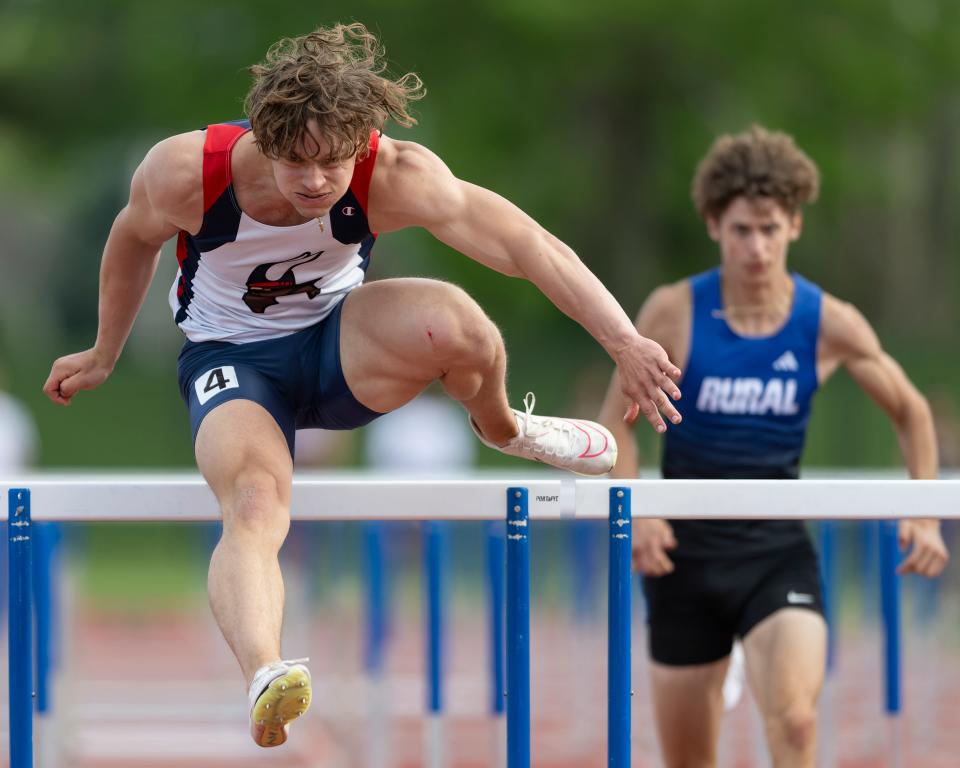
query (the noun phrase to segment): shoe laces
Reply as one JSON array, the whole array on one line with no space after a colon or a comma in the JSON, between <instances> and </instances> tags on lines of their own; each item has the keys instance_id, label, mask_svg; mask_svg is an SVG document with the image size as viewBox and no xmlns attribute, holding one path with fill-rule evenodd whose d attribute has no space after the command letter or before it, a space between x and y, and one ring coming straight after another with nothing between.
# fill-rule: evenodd
<instances>
[{"instance_id":1,"label":"shoe laces","mask_svg":"<svg viewBox=\"0 0 960 768\"><path fill-rule=\"evenodd\" d=\"M268 668L272 670L285 665L288 666L292 666L300 664L305 664L309 662L309 657L304 658L285 660L280 660L267 665Z\"/></svg>"},{"instance_id":2,"label":"shoe laces","mask_svg":"<svg viewBox=\"0 0 960 768\"><path fill-rule=\"evenodd\" d=\"M251 685L266 676L278 672L285 670L287 668L300 664L305 664L309 662L309 657L286 660L279 660L266 665L257 670L255 674L253 683Z\"/></svg>"},{"instance_id":3,"label":"shoe laces","mask_svg":"<svg viewBox=\"0 0 960 768\"><path fill-rule=\"evenodd\" d=\"M567 420L540 416L536 418L542 429L536 431L531 428L531 420L536 401L534 393L529 391L524 398L525 413L523 419L523 436L534 440L532 450L536 453L544 453L549 455L560 454L568 454L573 448L577 435L576 429ZM545 445L539 442L540 438L551 434L557 436L558 440L551 445Z\"/></svg>"}]
</instances>

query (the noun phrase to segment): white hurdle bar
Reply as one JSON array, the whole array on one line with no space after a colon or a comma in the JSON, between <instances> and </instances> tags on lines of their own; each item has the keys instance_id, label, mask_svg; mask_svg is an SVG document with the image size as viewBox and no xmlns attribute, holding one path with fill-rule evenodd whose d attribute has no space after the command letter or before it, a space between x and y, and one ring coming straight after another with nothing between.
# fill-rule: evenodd
<instances>
[{"instance_id":1,"label":"white hurdle bar","mask_svg":"<svg viewBox=\"0 0 960 768\"><path fill-rule=\"evenodd\" d=\"M619 701L609 700L608 767L628 768L630 761L629 675L630 621L624 618L622 606L629 606L630 517L709 519L876 519L889 521L910 517L960 518L960 480L914 481L905 480L821 479L792 482L755 480L572 480L564 476L544 475L529 479L395 479L355 475L295 479L290 512L293 520L505 520L520 550L508 546L508 636L514 623L524 658L508 659L508 722L508 767L529 768L529 520L603 518L611 520L611 573L609 685ZM8 491L9 506L0 518L8 520L10 595L10 714L11 768L32 768L31 724L32 652L29 621L14 621L15 602L30 604L32 523L49 522L213 521L221 517L213 495L199 475L32 475L0 482ZM520 712L511 729L511 708L520 703ZM510 613L518 598L522 604L516 616Z\"/></svg>"},{"instance_id":2,"label":"white hurdle bar","mask_svg":"<svg viewBox=\"0 0 960 768\"><path fill-rule=\"evenodd\" d=\"M778 494L775 508L771 507L771 490L786 491L781 480L644 480L573 479L551 474L485 479L468 476L445 479L399 479L358 475L302 476L294 480L290 514L294 520L481 520L504 519L503 495L507 487L520 486L529 490L529 519L606 519L609 514L609 487L626 487L632 491L633 517L707 519L882 519L960 517L960 479L938 480L862 479L820 479L792 481L789 493ZM200 475L183 473L159 475L90 474L57 476L42 474L0 479L0 489L25 488L31 489L34 520L68 522L217 521L221 518L214 496ZM402 511L416 508L415 515ZM869 485L871 494L862 492Z\"/></svg>"}]
</instances>

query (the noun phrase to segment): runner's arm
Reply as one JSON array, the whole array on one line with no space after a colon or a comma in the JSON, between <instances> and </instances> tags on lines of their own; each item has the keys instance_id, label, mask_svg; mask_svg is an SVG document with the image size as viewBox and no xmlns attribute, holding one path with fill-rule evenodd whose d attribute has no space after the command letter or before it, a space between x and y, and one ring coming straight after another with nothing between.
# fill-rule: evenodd
<instances>
[{"instance_id":1,"label":"runner's arm","mask_svg":"<svg viewBox=\"0 0 960 768\"><path fill-rule=\"evenodd\" d=\"M97 337L93 348L60 358L54 364L43 390L54 402L66 405L77 391L97 387L109 376L122 350L156 269L161 246L190 220L187 210L200 204L192 186L200 187L198 172L191 178L192 169L185 159L185 137L175 137L154 146L132 176L129 201L116 217L106 242L101 263L100 275Z\"/></svg>"},{"instance_id":2,"label":"runner's arm","mask_svg":"<svg viewBox=\"0 0 960 768\"><path fill-rule=\"evenodd\" d=\"M825 294L822 319L822 339L825 357L846 368L855 382L884 410L894 427L905 463L911 477L917 479L935 479L938 471L938 457L934 423L928 401L916 388L896 361L884 351L874 330L860 312L852 305ZM941 535L939 520L910 518L899 521L900 546L903 550L912 545L910 553L899 567L898 572L914 572L930 577L938 575L946 565L949 556Z\"/></svg>"},{"instance_id":3,"label":"runner's arm","mask_svg":"<svg viewBox=\"0 0 960 768\"><path fill-rule=\"evenodd\" d=\"M640 335L615 299L572 250L509 201L491 191L456 178L437 156L417 144L390 142L380 184L371 187L371 210L376 217L371 226L382 232L414 225L425 228L441 241L482 264L507 275L527 278L536 285L560 310L583 326L603 347L620 367L620 380L630 404L631 424L641 410L659 431L666 428L659 411L676 423L680 416L669 400L680 396L675 381L681 373L658 344Z\"/></svg>"},{"instance_id":4,"label":"runner's arm","mask_svg":"<svg viewBox=\"0 0 960 768\"><path fill-rule=\"evenodd\" d=\"M654 290L644 302L635 320L635 327L642 336L658 339L671 359L685 364L690 323L691 301L688 283L684 280L673 284L663 285ZM629 405L622 391L619 373L615 368L598 419L609 429L616 439L618 447L618 459L610 477L629 479L639 477L640 458L634 431L623 417Z\"/></svg>"},{"instance_id":5,"label":"runner's arm","mask_svg":"<svg viewBox=\"0 0 960 768\"><path fill-rule=\"evenodd\" d=\"M681 361L685 356L690 320L690 294L687 281L659 287L645 301L636 319L636 328L641 335L659 338L672 359ZM633 569L648 576L658 577L673 572L674 564L668 553L677 547L677 543L671 524L663 518L634 518L633 525L632 561ZM628 405L623 395L618 373L615 369L598 420L609 428L618 443L618 459L610 474L612 478L634 479L639 477L639 452L633 429L624 421L623 414Z\"/></svg>"},{"instance_id":6,"label":"runner's arm","mask_svg":"<svg viewBox=\"0 0 960 768\"><path fill-rule=\"evenodd\" d=\"M931 410L925 398L916 388L896 361L884 351L875 332L863 315L854 306L824 294L822 339L825 354L847 369L856 384L874 400L888 416L896 432L902 454L911 478L930 479L937 477L938 465L937 446Z\"/></svg>"},{"instance_id":7,"label":"runner's arm","mask_svg":"<svg viewBox=\"0 0 960 768\"><path fill-rule=\"evenodd\" d=\"M112 368L118 358L132 328L134 320L145 297L158 263L160 249L164 242L177 234L180 228L171 222L159 205L164 195L160 166L163 160L149 153L135 172L132 180L129 201L116 217L107 240L101 262L99 300L99 324L95 347L102 360Z\"/></svg>"}]
</instances>

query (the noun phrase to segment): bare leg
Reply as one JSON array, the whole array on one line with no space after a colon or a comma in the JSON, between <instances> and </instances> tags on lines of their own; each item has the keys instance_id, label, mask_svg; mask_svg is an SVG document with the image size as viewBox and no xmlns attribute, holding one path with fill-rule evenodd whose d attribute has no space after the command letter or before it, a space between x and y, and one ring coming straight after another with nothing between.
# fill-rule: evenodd
<instances>
[{"instance_id":1,"label":"bare leg","mask_svg":"<svg viewBox=\"0 0 960 768\"><path fill-rule=\"evenodd\" d=\"M212 556L208 579L209 599L214 616L226 640L238 660L248 685L259 667L280 659L280 638L283 614L284 588L277 555L289 529L289 503L292 474L292 461L282 432L266 410L251 401L233 399L206 415L196 440L197 464L220 503L223 520L223 535Z\"/></svg>"},{"instance_id":2,"label":"bare leg","mask_svg":"<svg viewBox=\"0 0 960 768\"><path fill-rule=\"evenodd\" d=\"M375 411L390 412L410 400L437 378L452 397L462 402L487 437L503 442L518 433L515 418L507 403L504 381L506 355L497 328L468 295L455 286L433 280L397 279L371 283L352 292L344 305L341 329L341 361L347 383L359 401ZM267 411L253 402L234 399L215 409L203 421L196 442L197 464L219 501L225 530L211 560L208 582L210 602L216 620L240 664L248 684L259 667L279 659L284 590L277 555L288 531L292 464L282 432Z\"/></svg>"},{"instance_id":3,"label":"bare leg","mask_svg":"<svg viewBox=\"0 0 960 768\"><path fill-rule=\"evenodd\" d=\"M816 702L824 680L826 655L826 624L819 614L804 609L786 608L775 612L754 627L743 640L749 682L763 718L768 744L775 768L814 768L816 754Z\"/></svg>"},{"instance_id":4,"label":"bare leg","mask_svg":"<svg viewBox=\"0 0 960 768\"><path fill-rule=\"evenodd\" d=\"M651 681L658 735L665 765L669 768L713 768L716 764L720 724L723 712L722 688L729 661L728 657L713 663L689 666L671 666L651 663Z\"/></svg>"},{"instance_id":5,"label":"bare leg","mask_svg":"<svg viewBox=\"0 0 960 768\"><path fill-rule=\"evenodd\" d=\"M449 395L462 403L486 438L494 443L502 443L517 435L516 419L508 404L505 388L506 353L499 331L474 300L458 287L435 280L404 278L373 282L353 291L345 301L341 330L341 362L347 384L359 402L376 411L388 413L416 397L432 380L439 380Z\"/></svg>"}]
</instances>

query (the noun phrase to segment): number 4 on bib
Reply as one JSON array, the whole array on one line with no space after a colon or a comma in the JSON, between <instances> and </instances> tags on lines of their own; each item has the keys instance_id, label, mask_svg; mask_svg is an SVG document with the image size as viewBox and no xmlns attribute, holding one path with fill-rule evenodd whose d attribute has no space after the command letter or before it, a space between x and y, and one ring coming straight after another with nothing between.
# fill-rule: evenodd
<instances>
[{"instance_id":1,"label":"number 4 on bib","mask_svg":"<svg viewBox=\"0 0 960 768\"><path fill-rule=\"evenodd\" d=\"M236 374L233 366L221 366L204 372L195 380L194 385L200 406L205 404L209 400L218 394L228 389L235 388L239 386Z\"/></svg>"}]
</instances>

